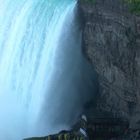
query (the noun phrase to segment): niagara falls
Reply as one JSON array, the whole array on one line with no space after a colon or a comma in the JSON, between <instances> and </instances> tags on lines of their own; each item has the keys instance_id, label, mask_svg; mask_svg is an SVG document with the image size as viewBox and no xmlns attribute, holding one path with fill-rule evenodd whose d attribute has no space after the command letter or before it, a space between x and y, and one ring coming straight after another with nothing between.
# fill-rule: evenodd
<instances>
[{"instance_id":1,"label":"niagara falls","mask_svg":"<svg viewBox=\"0 0 140 140\"><path fill-rule=\"evenodd\" d=\"M81 42L81 37L82 33L77 12L77 1L73 0L35 0L37 1L29 0L0 0L0 75L0 140L21 140L27 137L38 136L44 136L53 133L55 133L63 129L69 129L70 125L73 124L77 117L82 111L82 104L88 100L84 94L86 90L82 85L84 80L89 79L89 77L83 74L85 69L84 60L82 55ZM89 86L86 87L90 90Z\"/></svg>"},{"instance_id":2,"label":"niagara falls","mask_svg":"<svg viewBox=\"0 0 140 140\"><path fill-rule=\"evenodd\" d=\"M0 0L0 140L140 140L140 47L140 0Z\"/></svg>"}]
</instances>

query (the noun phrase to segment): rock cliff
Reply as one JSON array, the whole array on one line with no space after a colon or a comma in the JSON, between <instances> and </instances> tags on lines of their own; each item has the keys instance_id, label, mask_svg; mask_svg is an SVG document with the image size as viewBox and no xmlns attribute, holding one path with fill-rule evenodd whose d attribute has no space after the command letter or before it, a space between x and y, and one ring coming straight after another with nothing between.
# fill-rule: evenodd
<instances>
[{"instance_id":1,"label":"rock cliff","mask_svg":"<svg viewBox=\"0 0 140 140\"><path fill-rule=\"evenodd\" d=\"M79 9L83 22L83 52L86 57L91 63L98 74L99 86L99 97L97 101L96 110L100 112L107 112L111 113L115 117L122 117L127 118L130 122L130 127L134 127L136 128L140 121L140 17L133 14L129 12L128 5L122 0L98 0L93 4L89 2L84 2L83 0L79 0Z\"/></svg>"}]
</instances>

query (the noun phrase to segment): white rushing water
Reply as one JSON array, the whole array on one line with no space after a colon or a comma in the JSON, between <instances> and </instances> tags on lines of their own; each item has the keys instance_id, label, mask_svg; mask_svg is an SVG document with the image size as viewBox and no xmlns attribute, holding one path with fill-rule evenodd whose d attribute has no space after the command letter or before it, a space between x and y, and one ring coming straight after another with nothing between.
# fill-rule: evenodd
<instances>
[{"instance_id":1,"label":"white rushing water","mask_svg":"<svg viewBox=\"0 0 140 140\"><path fill-rule=\"evenodd\" d=\"M79 68L81 64L80 57L81 57L80 48L80 33L76 27L75 12L76 0L0 0L0 140L19 140L29 136L39 136L46 135L52 132L57 132L57 130L66 127L64 126L60 127L61 122L68 122L75 107L74 103L78 102L77 87L78 78L81 76ZM67 115L67 110L69 110L69 114ZM66 106L63 109L62 106ZM69 115L69 119L65 119L68 117Z\"/></svg>"}]
</instances>

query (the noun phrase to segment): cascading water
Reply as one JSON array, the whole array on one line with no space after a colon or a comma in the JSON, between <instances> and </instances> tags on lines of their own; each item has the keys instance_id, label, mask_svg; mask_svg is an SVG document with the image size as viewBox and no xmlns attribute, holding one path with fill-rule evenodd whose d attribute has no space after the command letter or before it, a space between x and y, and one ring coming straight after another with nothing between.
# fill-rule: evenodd
<instances>
[{"instance_id":1,"label":"cascading water","mask_svg":"<svg viewBox=\"0 0 140 140\"><path fill-rule=\"evenodd\" d=\"M81 36L75 17L75 12L76 0L4 0L0 0L0 140L19 140L31 136L41 136L56 132L60 129L67 128L67 124L70 122L74 115L81 106L76 105L79 100L78 90L80 89L78 82L81 76L81 66L82 64L80 48Z\"/></svg>"}]
</instances>

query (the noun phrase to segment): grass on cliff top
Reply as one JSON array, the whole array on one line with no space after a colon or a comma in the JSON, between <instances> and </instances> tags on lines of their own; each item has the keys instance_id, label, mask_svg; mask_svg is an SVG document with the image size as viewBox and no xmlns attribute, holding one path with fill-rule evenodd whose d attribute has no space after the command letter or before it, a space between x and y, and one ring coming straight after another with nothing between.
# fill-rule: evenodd
<instances>
[{"instance_id":1,"label":"grass on cliff top","mask_svg":"<svg viewBox=\"0 0 140 140\"><path fill-rule=\"evenodd\" d=\"M140 0L125 0L129 5L130 11L135 14L140 14Z\"/></svg>"}]
</instances>

